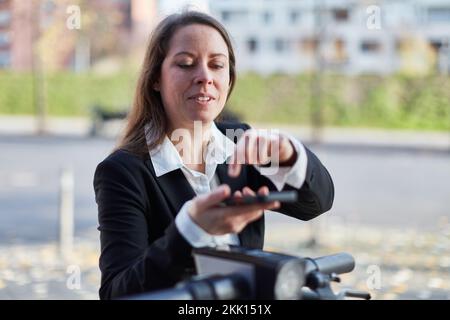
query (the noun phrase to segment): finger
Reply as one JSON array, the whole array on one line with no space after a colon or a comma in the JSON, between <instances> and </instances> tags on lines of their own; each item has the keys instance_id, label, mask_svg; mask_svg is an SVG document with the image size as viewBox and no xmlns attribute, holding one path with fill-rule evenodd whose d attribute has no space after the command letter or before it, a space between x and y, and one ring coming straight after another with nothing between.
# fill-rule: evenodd
<instances>
[{"instance_id":1,"label":"finger","mask_svg":"<svg viewBox=\"0 0 450 320\"><path fill-rule=\"evenodd\" d=\"M235 190L234 196L240 198L242 197L242 195L241 191L237 190L236 192Z\"/></svg>"},{"instance_id":2,"label":"finger","mask_svg":"<svg viewBox=\"0 0 450 320\"><path fill-rule=\"evenodd\" d=\"M201 212L211 207L216 205L220 202L227 198L230 195L231 191L228 185L222 185L218 187L218 188L207 194L202 195L197 197L196 198L194 202L195 208L198 212Z\"/></svg>"},{"instance_id":3,"label":"finger","mask_svg":"<svg viewBox=\"0 0 450 320\"><path fill-rule=\"evenodd\" d=\"M238 220L239 218L239 223L246 224L247 224L258 219L263 215L265 209L266 210L271 210L276 209L280 207L280 203L279 201L275 201L264 205L266 206L263 207L263 208L256 210L249 211L245 211L242 213L235 212L235 216Z\"/></svg>"},{"instance_id":4,"label":"finger","mask_svg":"<svg viewBox=\"0 0 450 320\"><path fill-rule=\"evenodd\" d=\"M273 164L278 164L280 159L280 137L276 135L274 135L270 137L269 144L269 156L270 162L275 163Z\"/></svg>"},{"instance_id":5,"label":"finger","mask_svg":"<svg viewBox=\"0 0 450 320\"><path fill-rule=\"evenodd\" d=\"M246 186L246 187L243 188L243 195L248 196L254 196L255 194L255 192L250 188Z\"/></svg>"},{"instance_id":6,"label":"finger","mask_svg":"<svg viewBox=\"0 0 450 320\"><path fill-rule=\"evenodd\" d=\"M245 153L245 163L248 164L257 164L258 156L258 149L257 140L258 142L257 136L253 134L249 134L246 138Z\"/></svg>"},{"instance_id":7,"label":"finger","mask_svg":"<svg viewBox=\"0 0 450 320\"><path fill-rule=\"evenodd\" d=\"M291 158L294 153L295 153L295 149L292 144L290 140L286 137L282 135L279 135L279 147L278 145L279 150L279 154L280 162L286 161L287 159Z\"/></svg>"},{"instance_id":8,"label":"finger","mask_svg":"<svg viewBox=\"0 0 450 320\"><path fill-rule=\"evenodd\" d=\"M277 209L280 208L281 204L279 201L276 201L272 202L272 204L267 210Z\"/></svg>"},{"instance_id":9,"label":"finger","mask_svg":"<svg viewBox=\"0 0 450 320\"><path fill-rule=\"evenodd\" d=\"M258 145L257 160L258 164L264 165L269 163L270 161L270 154L269 143L265 137L259 135L258 140Z\"/></svg>"},{"instance_id":10,"label":"finger","mask_svg":"<svg viewBox=\"0 0 450 320\"><path fill-rule=\"evenodd\" d=\"M229 159L227 163L228 163L228 175L232 177L238 176L236 175L235 172L241 168L237 169L237 157L236 148L232 155Z\"/></svg>"},{"instance_id":11,"label":"finger","mask_svg":"<svg viewBox=\"0 0 450 320\"><path fill-rule=\"evenodd\" d=\"M247 148L252 135L254 135L252 130L247 130L241 137L238 142L232 157L229 162L228 171L228 175L232 177L238 177L241 171L242 164L248 163L248 159Z\"/></svg>"},{"instance_id":12,"label":"finger","mask_svg":"<svg viewBox=\"0 0 450 320\"><path fill-rule=\"evenodd\" d=\"M249 216L247 221L246 222L247 224L259 219L263 214L264 211L262 210L258 211L257 212L257 213L251 216Z\"/></svg>"},{"instance_id":13,"label":"finger","mask_svg":"<svg viewBox=\"0 0 450 320\"><path fill-rule=\"evenodd\" d=\"M269 188L267 186L263 186L258 190L258 194L263 195L268 195L269 193Z\"/></svg>"},{"instance_id":14,"label":"finger","mask_svg":"<svg viewBox=\"0 0 450 320\"><path fill-rule=\"evenodd\" d=\"M244 225L248 225L247 224L260 218L263 214L263 210L255 210L257 211L253 211L237 216L235 219L236 223Z\"/></svg>"},{"instance_id":15,"label":"finger","mask_svg":"<svg viewBox=\"0 0 450 320\"><path fill-rule=\"evenodd\" d=\"M235 149L233 155L230 160L229 164L228 171L229 176L236 177L239 175L241 168L241 164L245 163L245 153L243 153L245 144L246 137L246 133L244 133L240 138L235 147Z\"/></svg>"}]
</instances>

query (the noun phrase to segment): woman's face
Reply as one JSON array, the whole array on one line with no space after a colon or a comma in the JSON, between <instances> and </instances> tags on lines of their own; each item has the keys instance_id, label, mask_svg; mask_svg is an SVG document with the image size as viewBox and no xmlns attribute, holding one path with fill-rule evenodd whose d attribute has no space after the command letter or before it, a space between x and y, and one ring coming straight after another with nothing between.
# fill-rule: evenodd
<instances>
[{"instance_id":1,"label":"woman's face","mask_svg":"<svg viewBox=\"0 0 450 320\"><path fill-rule=\"evenodd\" d=\"M178 29L171 38L168 52L163 62L159 81L154 88L161 93L162 101L172 129L183 127L192 127L195 120L208 123L214 120L222 110L225 104L229 88L230 81L228 48L224 40L218 31L211 27L199 24L193 24Z\"/></svg>"}]
</instances>

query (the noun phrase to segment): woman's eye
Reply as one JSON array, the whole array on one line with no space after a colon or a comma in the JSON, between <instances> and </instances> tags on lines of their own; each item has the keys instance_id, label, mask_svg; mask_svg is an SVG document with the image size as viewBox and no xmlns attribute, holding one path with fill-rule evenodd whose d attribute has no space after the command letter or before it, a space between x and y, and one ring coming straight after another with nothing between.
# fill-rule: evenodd
<instances>
[{"instance_id":1,"label":"woman's eye","mask_svg":"<svg viewBox=\"0 0 450 320\"><path fill-rule=\"evenodd\" d=\"M192 64L178 64L179 67L183 69L186 69L192 67Z\"/></svg>"},{"instance_id":2,"label":"woman's eye","mask_svg":"<svg viewBox=\"0 0 450 320\"><path fill-rule=\"evenodd\" d=\"M213 68L218 69L223 69L224 67L224 65L222 64L215 64L214 63Z\"/></svg>"}]
</instances>

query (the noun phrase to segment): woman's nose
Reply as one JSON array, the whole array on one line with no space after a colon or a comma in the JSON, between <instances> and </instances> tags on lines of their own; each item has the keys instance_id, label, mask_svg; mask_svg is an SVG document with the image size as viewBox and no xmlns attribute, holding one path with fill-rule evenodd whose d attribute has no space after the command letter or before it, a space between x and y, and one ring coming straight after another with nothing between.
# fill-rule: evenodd
<instances>
[{"instance_id":1,"label":"woman's nose","mask_svg":"<svg viewBox=\"0 0 450 320\"><path fill-rule=\"evenodd\" d=\"M212 84L213 81L212 74L207 66L199 66L199 67L196 74L195 83L198 84Z\"/></svg>"}]
</instances>

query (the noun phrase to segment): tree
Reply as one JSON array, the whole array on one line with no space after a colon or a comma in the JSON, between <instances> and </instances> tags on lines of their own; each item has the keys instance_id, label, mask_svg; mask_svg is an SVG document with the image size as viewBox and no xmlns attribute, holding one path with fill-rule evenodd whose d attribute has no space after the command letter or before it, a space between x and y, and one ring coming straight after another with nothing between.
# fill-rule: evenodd
<instances>
[{"instance_id":1,"label":"tree","mask_svg":"<svg viewBox=\"0 0 450 320\"><path fill-rule=\"evenodd\" d=\"M77 0L30 0L28 4L29 8L34 14L32 14L33 19L27 22L32 24L34 32L32 39L32 64L34 99L37 121L37 133L42 134L46 133L47 121L46 73L64 69L70 66L77 71L83 71L89 68L92 62L126 47L118 45L122 42L117 40L119 27L124 23L125 13L120 6L115 6L113 2L102 0L97 1ZM78 8L80 23L79 28L71 28L67 20L72 18L69 8Z\"/></svg>"}]
</instances>

